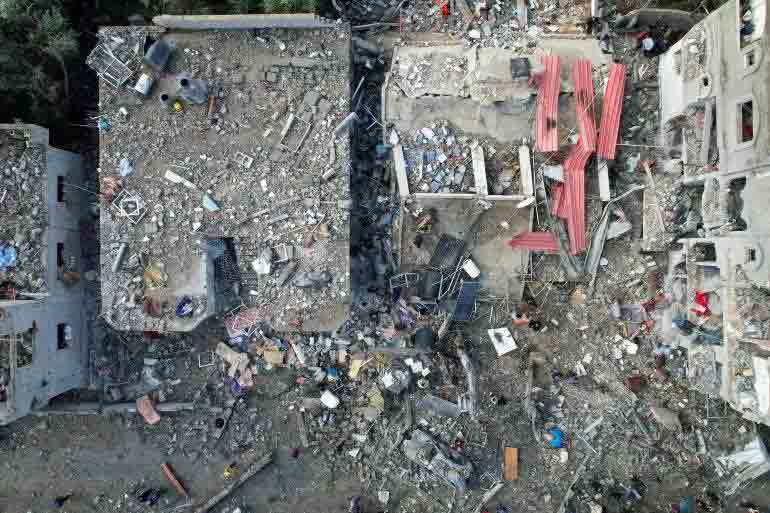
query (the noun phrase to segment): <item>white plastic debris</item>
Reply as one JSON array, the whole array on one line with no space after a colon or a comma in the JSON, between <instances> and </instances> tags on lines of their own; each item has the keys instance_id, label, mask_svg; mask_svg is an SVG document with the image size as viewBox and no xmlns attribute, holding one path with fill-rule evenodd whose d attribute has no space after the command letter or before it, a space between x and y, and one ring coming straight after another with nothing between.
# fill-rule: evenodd
<instances>
[{"instance_id":1,"label":"white plastic debris","mask_svg":"<svg viewBox=\"0 0 770 513\"><path fill-rule=\"evenodd\" d=\"M134 173L134 168L130 161L126 158L122 158L119 164L119 172L122 177L128 177Z\"/></svg>"},{"instance_id":2,"label":"white plastic debris","mask_svg":"<svg viewBox=\"0 0 770 513\"><path fill-rule=\"evenodd\" d=\"M334 409L341 403L338 397L326 389L322 394L320 399L322 404L328 408Z\"/></svg>"},{"instance_id":3,"label":"white plastic debris","mask_svg":"<svg viewBox=\"0 0 770 513\"><path fill-rule=\"evenodd\" d=\"M477 265L472 261L474 260L470 259L466 260L462 267L463 270L467 273L470 278L474 279L478 277L481 273L481 272Z\"/></svg>"},{"instance_id":4,"label":"white plastic debris","mask_svg":"<svg viewBox=\"0 0 770 513\"><path fill-rule=\"evenodd\" d=\"M516 207L519 209L527 207L535 203L535 197L533 196L529 196L531 197L526 198L518 203L517 203Z\"/></svg>"},{"instance_id":5,"label":"white plastic debris","mask_svg":"<svg viewBox=\"0 0 770 513\"><path fill-rule=\"evenodd\" d=\"M543 171L543 175L548 178L555 181L564 182L564 170L562 165L546 165L542 167Z\"/></svg>"},{"instance_id":6,"label":"white plastic debris","mask_svg":"<svg viewBox=\"0 0 770 513\"><path fill-rule=\"evenodd\" d=\"M618 344L620 348L628 354L633 355L637 353L638 349L638 344L635 343L628 339L624 338L619 335L615 335L614 341Z\"/></svg>"},{"instance_id":7,"label":"white plastic debris","mask_svg":"<svg viewBox=\"0 0 770 513\"><path fill-rule=\"evenodd\" d=\"M488 334L498 355L501 356L506 354L514 350L518 347L509 329L504 327L503 328L493 329L488 329Z\"/></svg>"},{"instance_id":8,"label":"white plastic debris","mask_svg":"<svg viewBox=\"0 0 770 513\"><path fill-rule=\"evenodd\" d=\"M166 170L165 175L164 173L164 178L169 181L176 184L181 184L190 189L194 189L197 187L193 183L182 177L174 172L170 170Z\"/></svg>"}]
</instances>

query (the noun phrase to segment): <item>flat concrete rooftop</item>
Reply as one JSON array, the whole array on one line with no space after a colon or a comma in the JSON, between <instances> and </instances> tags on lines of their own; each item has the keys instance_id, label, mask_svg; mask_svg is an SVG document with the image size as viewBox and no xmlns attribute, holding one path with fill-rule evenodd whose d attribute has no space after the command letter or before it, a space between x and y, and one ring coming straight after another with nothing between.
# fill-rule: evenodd
<instances>
[{"instance_id":1,"label":"flat concrete rooftop","mask_svg":"<svg viewBox=\"0 0 770 513\"><path fill-rule=\"evenodd\" d=\"M115 327L123 330L188 331L206 318L238 304L261 309L261 319L281 330L304 319L328 319L327 324L302 323L301 329L333 328L340 319L337 304L349 302L349 141L346 130L334 136L334 128L349 113L350 33L344 24L333 28L181 31L150 27L105 27L100 34L104 44L144 39L134 32L144 30L149 38L173 41L176 46L162 74L134 64L131 78L117 89L103 80L100 87L100 115L111 127L100 131L100 159L103 196L107 176L122 182L104 202L112 203L122 194L130 194L142 204L142 214L131 219L115 204L101 211L103 315ZM175 97L180 72L207 81L209 98L202 104L184 102L180 113L165 107L158 98L163 92ZM276 281L290 261L298 264L294 277L305 271L329 271L332 284L320 290L296 288L291 279L281 287ZM271 248L272 268L270 274L257 274L251 264L267 248ZM154 77L155 81L147 97L132 89L142 72ZM173 308L185 295L193 301L193 316L177 317ZM117 273L111 271L123 243L128 245ZM134 172L120 176L121 160L126 159ZM212 245L226 249L213 263ZM167 179L169 170L185 181Z\"/></svg>"}]
</instances>

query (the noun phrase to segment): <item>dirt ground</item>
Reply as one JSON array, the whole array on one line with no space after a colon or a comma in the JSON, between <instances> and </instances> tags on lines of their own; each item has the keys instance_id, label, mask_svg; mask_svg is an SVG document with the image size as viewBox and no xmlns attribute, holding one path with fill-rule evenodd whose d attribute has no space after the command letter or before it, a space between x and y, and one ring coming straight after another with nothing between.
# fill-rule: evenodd
<instances>
[{"instance_id":1,"label":"dirt ground","mask_svg":"<svg viewBox=\"0 0 770 513\"><path fill-rule=\"evenodd\" d=\"M223 476L224 467L234 462L244 462L269 450L274 455L273 463L222 504L216 511L230 511L229 507L242 506L244 511L289 512L345 511L351 496L360 494L361 486L354 476L320 464L319 459L308 452L293 458L288 449L297 445L295 430L283 429L285 418L275 418L275 429L263 447L238 457L227 457L219 451L208 461L192 462L180 454L168 456L147 440L144 430L134 416L123 418L53 416L46 418L28 418L0 431L0 451L2 458L0 469L0 511L11 513L51 511L53 498L72 492L73 496L62 510L68 512L122 512L151 510L128 500L135 489L162 488L168 490L153 511L165 511L184 502L171 490L159 468L162 463L169 463L195 502L205 500L229 483ZM271 422L272 404L255 404L265 422Z\"/></svg>"}]
</instances>

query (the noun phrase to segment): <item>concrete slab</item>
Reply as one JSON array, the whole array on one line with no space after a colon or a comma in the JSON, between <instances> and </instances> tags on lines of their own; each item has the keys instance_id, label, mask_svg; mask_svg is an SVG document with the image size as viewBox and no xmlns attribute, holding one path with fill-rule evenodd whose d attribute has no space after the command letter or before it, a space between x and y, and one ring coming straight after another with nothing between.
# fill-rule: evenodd
<instances>
[{"instance_id":1,"label":"concrete slab","mask_svg":"<svg viewBox=\"0 0 770 513\"><path fill-rule=\"evenodd\" d=\"M413 133L439 119L446 120L467 134L478 136L490 136L501 142L511 142L530 136L531 131L529 113L534 107L534 101L530 101L514 104L508 102L482 106L472 99L467 98L426 96L418 98L408 98L390 90L386 95L387 121L394 123L399 133Z\"/></svg>"},{"instance_id":2,"label":"concrete slab","mask_svg":"<svg viewBox=\"0 0 770 513\"><path fill-rule=\"evenodd\" d=\"M505 242L515 233L529 230L531 225L529 209L517 209L514 202L495 202L495 206L485 213L481 226L477 244L472 250L471 256L481 271L481 286L500 298L508 294L512 300L519 300L523 291L520 277L521 271L527 264L530 252L523 250L512 250ZM414 245L416 230L415 220L410 216L405 216L402 232L401 272L413 272L426 266L442 232L463 240L467 235L467 231L473 223L476 199L459 199L421 198L419 204L426 209L434 209L436 221L431 232L423 235L421 244L419 248ZM500 229L500 224L505 220L511 227L507 230Z\"/></svg>"}]
</instances>

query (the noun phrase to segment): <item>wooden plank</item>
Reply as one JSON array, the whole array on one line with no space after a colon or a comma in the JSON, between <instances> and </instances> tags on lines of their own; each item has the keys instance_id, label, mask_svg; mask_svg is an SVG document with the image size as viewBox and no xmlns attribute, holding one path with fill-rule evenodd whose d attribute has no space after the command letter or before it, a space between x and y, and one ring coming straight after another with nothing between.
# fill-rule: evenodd
<instances>
[{"instance_id":1,"label":"wooden plank","mask_svg":"<svg viewBox=\"0 0 770 513\"><path fill-rule=\"evenodd\" d=\"M474 184L476 189L476 193L483 196L488 196L488 188L483 147L480 144L472 149L472 162L474 177Z\"/></svg>"},{"instance_id":2,"label":"wooden plank","mask_svg":"<svg viewBox=\"0 0 770 513\"><path fill-rule=\"evenodd\" d=\"M510 447L504 447L504 467L503 478L507 481L514 481L518 479L518 448Z\"/></svg>"},{"instance_id":3,"label":"wooden plank","mask_svg":"<svg viewBox=\"0 0 770 513\"><path fill-rule=\"evenodd\" d=\"M521 184L521 193L526 196L534 196L534 189L531 165L530 150L526 144L522 144L518 150Z\"/></svg>"},{"instance_id":4,"label":"wooden plank","mask_svg":"<svg viewBox=\"0 0 770 513\"><path fill-rule=\"evenodd\" d=\"M181 497L189 497L188 493L182 484L179 482L169 464L163 463L161 465L161 469L164 475L167 480Z\"/></svg>"},{"instance_id":5,"label":"wooden plank","mask_svg":"<svg viewBox=\"0 0 770 513\"><path fill-rule=\"evenodd\" d=\"M409 196L409 187L405 160L402 145L397 143L393 149L394 162L397 181L400 196L404 198Z\"/></svg>"},{"instance_id":6,"label":"wooden plank","mask_svg":"<svg viewBox=\"0 0 770 513\"><path fill-rule=\"evenodd\" d=\"M195 510L195 513L207 513L227 497L236 489L242 485L266 467L272 462L272 455L268 452L258 460L252 463L245 472L215 495Z\"/></svg>"}]
</instances>

